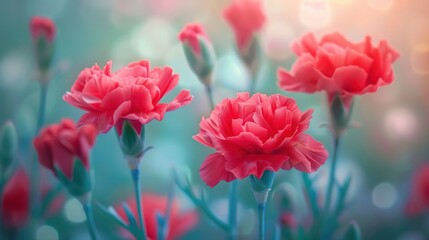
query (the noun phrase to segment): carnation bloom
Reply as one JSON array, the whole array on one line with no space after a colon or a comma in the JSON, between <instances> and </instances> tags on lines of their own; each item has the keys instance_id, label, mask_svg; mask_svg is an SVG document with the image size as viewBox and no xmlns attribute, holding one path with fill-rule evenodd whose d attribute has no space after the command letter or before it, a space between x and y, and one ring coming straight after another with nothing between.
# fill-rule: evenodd
<instances>
[{"instance_id":1,"label":"carnation bloom","mask_svg":"<svg viewBox=\"0 0 429 240\"><path fill-rule=\"evenodd\" d=\"M168 200L166 197L147 193L143 193L141 200L143 208L145 226L147 235L149 239L157 239L157 214L159 213L165 215L167 208ZM190 230L198 223L198 215L196 211L192 210L185 212L181 211L179 202L177 200L173 200L170 215L169 222L167 223L168 229L166 236L168 240L176 239ZM137 207L135 198L130 198L127 203L136 220L137 218ZM122 206L115 207L117 212L122 219L128 219Z\"/></svg>"},{"instance_id":2,"label":"carnation bloom","mask_svg":"<svg viewBox=\"0 0 429 240\"><path fill-rule=\"evenodd\" d=\"M38 16L34 16L30 21L30 31L33 39L36 40L43 36L44 37L50 42L54 40L56 32L56 28L54 22L50 19L46 17Z\"/></svg>"},{"instance_id":3,"label":"carnation bloom","mask_svg":"<svg viewBox=\"0 0 429 240\"><path fill-rule=\"evenodd\" d=\"M370 92L375 92L381 86L389 84L393 81L394 77L393 69L391 65L400 55L390 47L386 41L380 41L378 46L373 46L371 42L371 37L367 36L364 41L357 43L350 42L339 33L334 33L323 36L319 42L312 33L308 33L290 45L292 49L298 57L290 71L280 68L278 71L278 83L282 90L311 93L318 91L327 91L329 102L331 102L337 94L341 97L346 107L350 107L352 96L357 95L361 95Z\"/></svg>"},{"instance_id":4,"label":"carnation bloom","mask_svg":"<svg viewBox=\"0 0 429 240\"><path fill-rule=\"evenodd\" d=\"M407 214L411 215L415 215L429 210L429 163L427 163L417 169L413 176L411 191L411 194L408 201L406 205L406 209Z\"/></svg>"},{"instance_id":5,"label":"carnation bloom","mask_svg":"<svg viewBox=\"0 0 429 240\"><path fill-rule=\"evenodd\" d=\"M259 179L266 170L276 172L281 168L287 170L294 168L306 172L312 172L316 170L326 161L328 154L323 145L315 140L309 135L304 133L309 127L312 111L301 112L293 99L277 94L269 96L257 93L252 96L247 93L239 93L236 98L226 99L216 106L208 119L202 118L200 125L200 132L194 136L195 140L209 147L213 148L217 151L207 157L200 168L200 175L208 186L213 187L222 180L229 182L237 178L242 179L252 174Z\"/></svg>"},{"instance_id":6,"label":"carnation bloom","mask_svg":"<svg viewBox=\"0 0 429 240\"><path fill-rule=\"evenodd\" d=\"M33 143L37 151L39 162L45 167L50 170L55 174L57 174L56 169L63 173L67 178L72 178L74 163L76 161L81 161L83 165L88 169L89 167L89 152L95 142L96 134L96 129L91 125L86 125L78 129L76 127L74 123L71 119L64 119L58 124L54 124L42 129L41 133L34 139Z\"/></svg>"},{"instance_id":7,"label":"carnation bloom","mask_svg":"<svg viewBox=\"0 0 429 240\"><path fill-rule=\"evenodd\" d=\"M99 132L107 133L114 125L120 135L121 134L123 121L126 119L132 122L139 134L141 130L141 125L146 124L155 119L162 120L165 113L179 108L191 102L192 98L188 90L182 90L170 103L160 103L162 98L178 84L179 77L176 73L175 75L170 67L157 67L150 69L148 61L144 61L134 62L112 74L111 69L111 62L108 62L102 70L98 65L83 70L79 75L72 87L70 92L68 92L62 97L66 102L87 112L80 119L78 125L92 124L96 126Z\"/></svg>"},{"instance_id":8,"label":"carnation bloom","mask_svg":"<svg viewBox=\"0 0 429 240\"><path fill-rule=\"evenodd\" d=\"M27 173L22 169L18 169L13 175L6 184L1 195L1 216L2 222L9 228L19 229L25 226L29 216L30 204L30 192L29 179Z\"/></svg>"},{"instance_id":9,"label":"carnation bloom","mask_svg":"<svg viewBox=\"0 0 429 240\"><path fill-rule=\"evenodd\" d=\"M227 21L234 31L237 43L238 49L245 49L248 47L255 32L257 32L264 26L266 19L265 14L262 7L262 1L258 0L232 0L232 2L225 8L223 12L223 16Z\"/></svg>"}]
</instances>

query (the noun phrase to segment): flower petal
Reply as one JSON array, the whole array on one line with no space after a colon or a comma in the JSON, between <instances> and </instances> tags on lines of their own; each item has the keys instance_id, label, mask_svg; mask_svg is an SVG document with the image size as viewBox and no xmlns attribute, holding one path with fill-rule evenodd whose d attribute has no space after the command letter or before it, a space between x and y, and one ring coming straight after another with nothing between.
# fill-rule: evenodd
<instances>
[{"instance_id":1,"label":"flower petal","mask_svg":"<svg viewBox=\"0 0 429 240\"><path fill-rule=\"evenodd\" d=\"M222 155L218 153L214 153L206 157L200 168L200 176L205 183L210 187L214 187L216 185L222 180L229 182L235 179L234 175L233 175L229 172L225 170L225 164L226 160L225 159Z\"/></svg>"}]
</instances>

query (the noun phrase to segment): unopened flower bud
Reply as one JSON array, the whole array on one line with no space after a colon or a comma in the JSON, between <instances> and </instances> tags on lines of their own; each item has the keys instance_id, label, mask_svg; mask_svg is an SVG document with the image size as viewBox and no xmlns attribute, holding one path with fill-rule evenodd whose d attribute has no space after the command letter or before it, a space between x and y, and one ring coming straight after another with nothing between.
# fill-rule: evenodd
<instances>
[{"instance_id":1,"label":"unopened flower bud","mask_svg":"<svg viewBox=\"0 0 429 240\"><path fill-rule=\"evenodd\" d=\"M36 58L37 64L42 78L44 81L45 76L50 68L53 56L54 50L54 42L56 34L56 27L54 23L51 19L45 17L35 16L30 21L30 30L33 42Z\"/></svg>"},{"instance_id":2,"label":"unopened flower bud","mask_svg":"<svg viewBox=\"0 0 429 240\"><path fill-rule=\"evenodd\" d=\"M183 44L184 51L189 65L193 71L198 77L200 81L208 87L211 83L211 73L213 69L215 60L215 55L213 47L211 43L202 26L198 24L187 24L184 28L179 35L179 39Z\"/></svg>"}]
</instances>

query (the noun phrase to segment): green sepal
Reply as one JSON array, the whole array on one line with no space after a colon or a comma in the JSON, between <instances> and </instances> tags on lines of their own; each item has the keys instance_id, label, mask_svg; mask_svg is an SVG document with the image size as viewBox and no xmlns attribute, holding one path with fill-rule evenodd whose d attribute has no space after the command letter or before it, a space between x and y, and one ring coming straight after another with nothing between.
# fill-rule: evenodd
<instances>
[{"instance_id":1,"label":"green sepal","mask_svg":"<svg viewBox=\"0 0 429 240\"><path fill-rule=\"evenodd\" d=\"M350 222L344 234L341 239L344 240L360 240L361 238L361 231L358 225L355 221L351 221L353 222Z\"/></svg>"},{"instance_id":2,"label":"green sepal","mask_svg":"<svg viewBox=\"0 0 429 240\"><path fill-rule=\"evenodd\" d=\"M92 182L91 175L88 169L87 170L83 163L80 159L74 159L73 176L72 182L75 187L76 190L73 192L77 195L74 196L81 196L91 191L92 189Z\"/></svg>"},{"instance_id":3,"label":"green sepal","mask_svg":"<svg viewBox=\"0 0 429 240\"><path fill-rule=\"evenodd\" d=\"M2 170L2 172L6 172L8 168L9 168L15 157L16 153L18 149L18 139L16 129L12 121L7 121L3 126L1 129L0 136L0 167Z\"/></svg>"},{"instance_id":4,"label":"green sepal","mask_svg":"<svg viewBox=\"0 0 429 240\"><path fill-rule=\"evenodd\" d=\"M339 94L335 95L330 106L330 109L332 121L334 129L336 132L340 132L346 128L347 128L350 119L350 115L351 111L350 110L352 107L349 109L345 106L343 101L339 95L337 95Z\"/></svg>"},{"instance_id":5,"label":"green sepal","mask_svg":"<svg viewBox=\"0 0 429 240\"><path fill-rule=\"evenodd\" d=\"M120 146L123 153L128 156L135 156L135 157L139 156L143 153L144 145L144 135L145 133L144 126L142 127L142 131L140 135L137 133L133 126L128 120L124 120L122 130L122 134L119 138Z\"/></svg>"},{"instance_id":6,"label":"green sepal","mask_svg":"<svg viewBox=\"0 0 429 240\"><path fill-rule=\"evenodd\" d=\"M260 179L257 179L256 176L252 175L250 175L250 177L252 188L254 191L259 192L267 190L271 188L273 184L275 175L275 172L266 170L263 174Z\"/></svg>"},{"instance_id":7,"label":"green sepal","mask_svg":"<svg viewBox=\"0 0 429 240\"><path fill-rule=\"evenodd\" d=\"M37 64L42 75L46 74L48 71L51 65L53 57L54 51L54 43L49 41L46 36L42 35L36 40L35 45L35 47Z\"/></svg>"},{"instance_id":8,"label":"green sepal","mask_svg":"<svg viewBox=\"0 0 429 240\"><path fill-rule=\"evenodd\" d=\"M238 52L240 57L244 63L251 72L252 75L255 75L256 72L259 67L260 50L260 46L257 39L253 36L250 43L248 47L244 49L238 49Z\"/></svg>"},{"instance_id":9,"label":"green sepal","mask_svg":"<svg viewBox=\"0 0 429 240\"><path fill-rule=\"evenodd\" d=\"M91 175L84 165L81 160L75 158L73 165L73 175L71 179L64 175L64 173L56 166L54 166L55 172L57 177L60 181L68 190L71 195L75 197L80 197L84 195L92 190Z\"/></svg>"},{"instance_id":10,"label":"green sepal","mask_svg":"<svg viewBox=\"0 0 429 240\"><path fill-rule=\"evenodd\" d=\"M211 73L213 69L215 61L215 56L213 48L210 43L207 42L207 40L200 36L199 41L199 45L202 53L198 56L187 43L183 44L183 49L189 65L193 71L198 77L201 82L207 86L211 85L211 81L208 77Z\"/></svg>"}]
</instances>

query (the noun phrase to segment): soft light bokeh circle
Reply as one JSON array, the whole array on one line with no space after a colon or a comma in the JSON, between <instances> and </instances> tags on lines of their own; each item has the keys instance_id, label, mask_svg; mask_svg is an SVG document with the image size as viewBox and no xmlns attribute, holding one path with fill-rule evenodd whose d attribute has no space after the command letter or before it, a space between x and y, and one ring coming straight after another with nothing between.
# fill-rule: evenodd
<instances>
[{"instance_id":1,"label":"soft light bokeh circle","mask_svg":"<svg viewBox=\"0 0 429 240\"><path fill-rule=\"evenodd\" d=\"M85 221L86 219L85 213L84 212L82 208L82 204L77 200L75 198L71 198L65 203L64 208L64 214L67 220L74 223L80 223Z\"/></svg>"},{"instance_id":2,"label":"soft light bokeh circle","mask_svg":"<svg viewBox=\"0 0 429 240\"><path fill-rule=\"evenodd\" d=\"M375 186L372 192L372 200L374 205L380 208L384 208L385 209L390 208L396 203L398 196L397 189L390 183L386 182L378 184L376 187Z\"/></svg>"},{"instance_id":3,"label":"soft light bokeh circle","mask_svg":"<svg viewBox=\"0 0 429 240\"><path fill-rule=\"evenodd\" d=\"M37 229L35 239L38 240L57 240L59 239L59 235L57 230L53 227L48 225L42 225Z\"/></svg>"},{"instance_id":4,"label":"soft light bokeh circle","mask_svg":"<svg viewBox=\"0 0 429 240\"><path fill-rule=\"evenodd\" d=\"M329 2L325 0L301 0L299 8L299 17L301 24L311 29L318 29L327 27L330 23L332 18L332 14L331 7Z\"/></svg>"},{"instance_id":5,"label":"soft light bokeh circle","mask_svg":"<svg viewBox=\"0 0 429 240\"><path fill-rule=\"evenodd\" d=\"M292 55L292 52L289 47L291 43L296 37L296 35L291 27L287 23L283 22L272 22L265 28L262 34L261 41L262 39L262 44L265 54L270 58L281 61L286 59Z\"/></svg>"}]
</instances>

